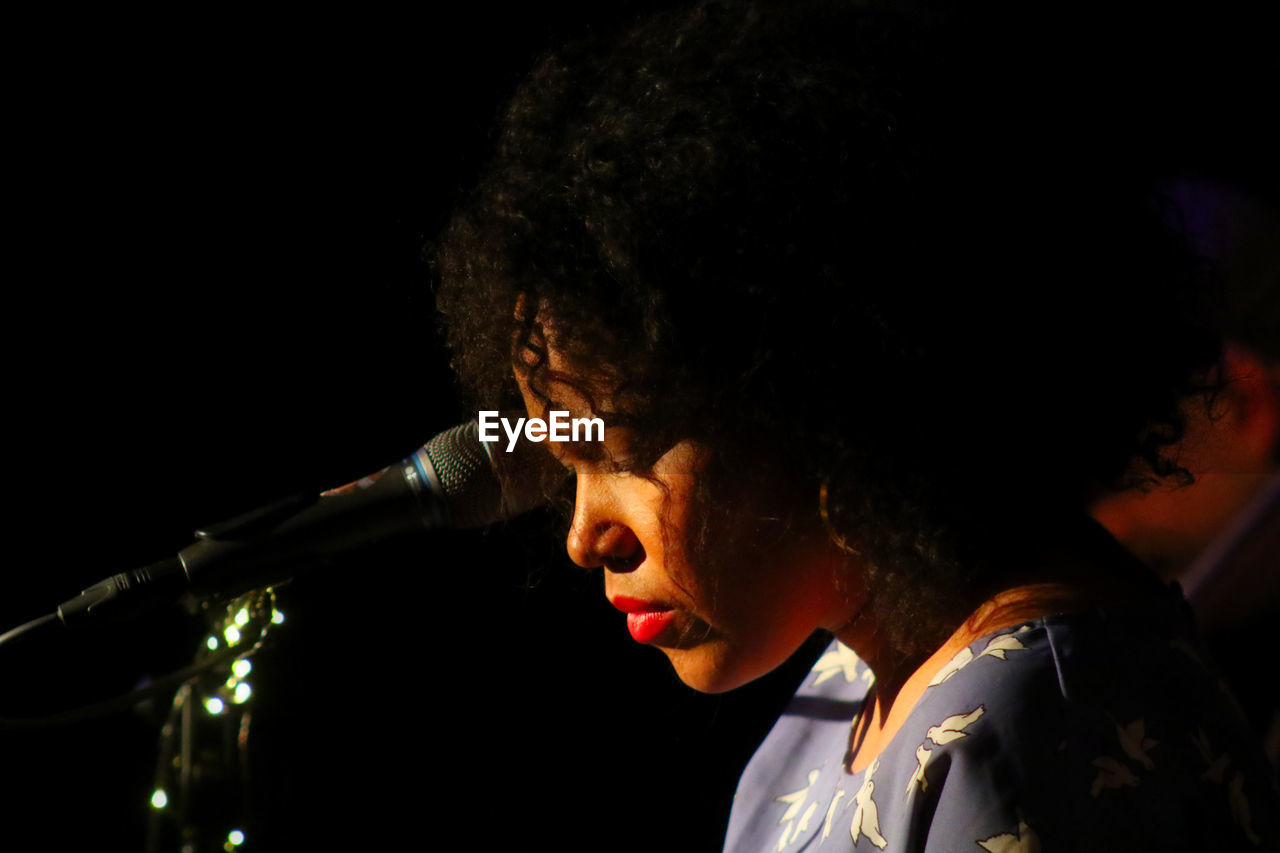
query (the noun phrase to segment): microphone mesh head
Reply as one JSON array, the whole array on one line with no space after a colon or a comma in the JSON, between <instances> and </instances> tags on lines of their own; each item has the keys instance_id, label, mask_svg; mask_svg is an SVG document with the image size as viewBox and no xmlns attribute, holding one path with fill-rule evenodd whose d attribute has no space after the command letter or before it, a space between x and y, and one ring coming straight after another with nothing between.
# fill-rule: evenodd
<instances>
[{"instance_id":1,"label":"microphone mesh head","mask_svg":"<svg viewBox=\"0 0 1280 853\"><path fill-rule=\"evenodd\" d=\"M502 448L480 441L477 421L472 421L439 433L424 446L425 453L440 483L451 527L465 528L484 526L524 512L545 501L537 476L523 475L534 470L520 461L530 452L529 442L519 442L515 451L509 454Z\"/></svg>"}]
</instances>

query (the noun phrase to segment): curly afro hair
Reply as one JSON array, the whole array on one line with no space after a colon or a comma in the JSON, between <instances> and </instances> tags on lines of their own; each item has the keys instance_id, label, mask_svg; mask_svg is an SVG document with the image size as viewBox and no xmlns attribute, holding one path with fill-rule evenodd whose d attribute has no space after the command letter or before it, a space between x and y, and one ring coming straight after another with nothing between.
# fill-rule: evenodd
<instances>
[{"instance_id":1,"label":"curly afro hair","mask_svg":"<svg viewBox=\"0 0 1280 853\"><path fill-rule=\"evenodd\" d=\"M625 464L642 473L677 440L693 439L715 450L699 493L704 520L691 545L708 549L745 492L776 496L786 511L766 515L799 530L819 523L865 562L878 620L904 650L932 650L966 614L955 610L959 589L994 588L1060 517L1077 517L1094 493L1127 477L1166 477L1180 470L1160 452L1181 435L1180 403L1218 353L1206 321L1202 268L1152 189L1148 152L1128 143L1111 69L1078 44L1064 50L1059 23L907 13L856 3L705 2L689 10L658 14L609 40L579 42L543 59L510 103L491 167L431 251L446 334L461 381L487 409L518 403L511 365L524 347L540 354L529 372L535 387L546 387L545 325L556 328L556 348L625 403L610 419L637 428L635 454Z\"/></svg>"}]
</instances>

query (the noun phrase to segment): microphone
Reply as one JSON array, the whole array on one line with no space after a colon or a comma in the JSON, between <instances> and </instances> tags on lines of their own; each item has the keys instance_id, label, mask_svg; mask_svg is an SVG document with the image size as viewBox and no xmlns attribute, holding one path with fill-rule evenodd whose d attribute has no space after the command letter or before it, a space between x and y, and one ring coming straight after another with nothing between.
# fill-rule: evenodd
<instances>
[{"instance_id":1,"label":"microphone","mask_svg":"<svg viewBox=\"0 0 1280 853\"><path fill-rule=\"evenodd\" d=\"M57 607L57 616L67 626L107 614L126 616L191 595L199 599L215 593L231 596L292 578L305 571L331 564L373 542L441 528L476 528L510 518L544 502L543 489L527 457L536 452L529 442L521 442L514 453L492 453L492 443L480 442L477 422L473 421L442 432L403 461L347 485L315 495L305 494L287 498L195 532L197 541L172 558L107 578Z\"/></svg>"}]
</instances>

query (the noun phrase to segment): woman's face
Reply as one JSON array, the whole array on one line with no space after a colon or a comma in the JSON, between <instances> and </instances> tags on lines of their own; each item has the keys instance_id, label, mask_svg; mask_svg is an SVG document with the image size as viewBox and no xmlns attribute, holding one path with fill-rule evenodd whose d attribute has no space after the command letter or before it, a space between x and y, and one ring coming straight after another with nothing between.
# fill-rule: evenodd
<instances>
[{"instance_id":1,"label":"woman's face","mask_svg":"<svg viewBox=\"0 0 1280 853\"><path fill-rule=\"evenodd\" d=\"M742 528L718 532L716 560L690 550L688 533L699 523L694 495L706 452L688 441L673 445L646 476L619 470L609 459L627 459L627 430L613 426L605 431L604 454L579 454L570 443L545 443L550 452L576 475L573 521L566 542L570 558L581 567L604 569L606 597L623 612L632 638L663 650L683 682L700 691L718 693L758 678L784 662L817 627L834 631L849 621L861 604L861 590L848 588L844 555L820 536L809 543L787 535L763 545L750 534L753 507L741 507ZM574 418L592 414L584 396L570 383L553 378L565 368L552 349L548 360L553 376L543 389L557 410L568 410ZM515 373L530 417L548 418L546 409L519 368ZM602 398L601 409L609 410L610 402Z\"/></svg>"}]
</instances>

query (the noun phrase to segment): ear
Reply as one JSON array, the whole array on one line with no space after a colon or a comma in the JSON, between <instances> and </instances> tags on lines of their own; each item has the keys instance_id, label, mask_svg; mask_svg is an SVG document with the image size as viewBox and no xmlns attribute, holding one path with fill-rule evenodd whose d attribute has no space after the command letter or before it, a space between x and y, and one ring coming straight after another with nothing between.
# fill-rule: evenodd
<instances>
[{"instance_id":1,"label":"ear","mask_svg":"<svg viewBox=\"0 0 1280 853\"><path fill-rule=\"evenodd\" d=\"M1224 348L1223 357L1225 384L1218 407L1223 411L1223 417L1219 423L1224 430L1222 440L1231 442L1231 455L1237 463L1247 466L1249 471L1260 472L1275 467L1280 455L1280 366L1266 360L1248 348L1230 341Z\"/></svg>"}]
</instances>

